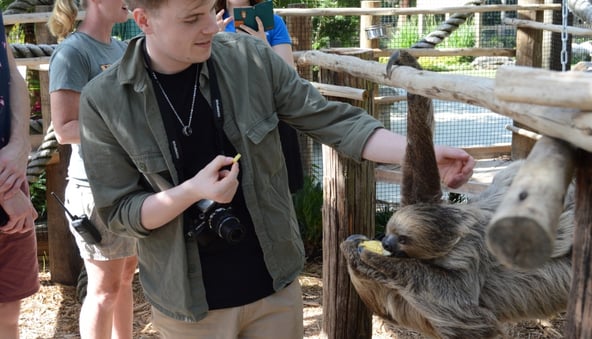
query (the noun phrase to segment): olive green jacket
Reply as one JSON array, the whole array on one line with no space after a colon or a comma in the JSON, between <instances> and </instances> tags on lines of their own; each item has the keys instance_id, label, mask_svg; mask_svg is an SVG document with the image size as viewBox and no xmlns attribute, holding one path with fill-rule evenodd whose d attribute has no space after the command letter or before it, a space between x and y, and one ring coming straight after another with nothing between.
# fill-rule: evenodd
<instances>
[{"instance_id":1,"label":"olive green jacket","mask_svg":"<svg viewBox=\"0 0 592 339\"><path fill-rule=\"evenodd\" d=\"M141 283L151 304L164 314L179 320L196 321L205 317L208 309L201 274L199 254L196 241L185 241L181 216L152 232L142 226L140 212L144 199L156 190L145 181L159 174L175 185L179 184L157 100L143 59L141 37L132 40L123 58L90 82L82 91L80 105L81 139L83 158L99 215L114 232L139 238L138 245ZM242 154L240 165L244 195L275 289L279 290L298 277L304 263L304 251L288 186L288 179L277 127L280 119L321 143L329 145L353 159L361 160L361 152L369 136L383 125L362 110L343 103L327 101L309 82L304 80L263 42L247 35L218 33L213 40L212 58L220 89L224 114L224 131L236 150ZM210 102L210 75L205 64L200 71L199 89Z\"/></svg>"}]
</instances>

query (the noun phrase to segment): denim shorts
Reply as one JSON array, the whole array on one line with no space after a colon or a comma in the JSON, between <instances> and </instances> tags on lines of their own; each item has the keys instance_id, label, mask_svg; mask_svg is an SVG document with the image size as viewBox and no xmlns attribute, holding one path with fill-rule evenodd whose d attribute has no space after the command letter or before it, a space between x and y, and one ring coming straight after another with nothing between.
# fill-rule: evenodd
<instances>
[{"instance_id":1,"label":"denim shorts","mask_svg":"<svg viewBox=\"0 0 592 339\"><path fill-rule=\"evenodd\" d=\"M109 230L97 215L94 206L94 202L91 190L89 186L83 185L76 181L70 180L67 185L65 195L65 204L68 209L73 215L79 216L86 214L101 234L103 240L98 244L88 244L70 224L70 231L74 236L82 258L103 261L118 259L137 255L136 240L137 239L116 234Z\"/></svg>"}]
</instances>

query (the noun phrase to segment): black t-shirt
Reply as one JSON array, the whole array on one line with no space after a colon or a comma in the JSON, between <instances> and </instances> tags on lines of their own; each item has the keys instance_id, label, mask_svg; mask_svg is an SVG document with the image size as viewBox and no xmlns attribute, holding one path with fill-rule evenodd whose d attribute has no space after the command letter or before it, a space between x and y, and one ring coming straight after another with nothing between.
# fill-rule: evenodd
<instances>
[{"instance_id":1,"label":"black t-shirt","mask_svg":"<svg viewBox=\"0 0 592 339\"><path fill-rule=\"evenodd\" d=\"M254 226L246 206L242 190L240 186L231 203L232 212L246 228L246 237L238 244L230 244L213 232L206 230L197 237L207 301L211 310L245 305L274 293L272 279L265 265L261 248L254 231ZM175 141L181 160L178 165L181 181L192 177L218 155L234 156L236 151L224 134L223 137L224 146L220 146L218 133L224 133L216 128L215 117L209 105L198 89L195 96L194 112L191 121L192 134L188 136L183 135L181 123L166 100L157 82L152 77L152 80L169 139L169 146ZM189 122L198 65L193 65L180 73L169 75L154 73L185 126ZM192 206L184 212L184 222L185 230L192 229L199 221L197 208ZM176 151L172 149L173 157Z\"/></svg>"}]
</instances>

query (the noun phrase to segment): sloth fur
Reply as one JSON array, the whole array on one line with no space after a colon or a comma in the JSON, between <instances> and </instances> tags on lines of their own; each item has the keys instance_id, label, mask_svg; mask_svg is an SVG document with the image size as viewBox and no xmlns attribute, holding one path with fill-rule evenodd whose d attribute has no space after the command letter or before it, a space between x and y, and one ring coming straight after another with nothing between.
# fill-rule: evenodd
<instances>
[{"instance_id":1,"label":"sloth fur","mask_svg":"<svg viewBox=\"0 0 592 339\"><path fill-rule=\"evenodd\" d=\"M391 253L387 256L375 253L358 246L367 236L353 235L341 243L341 250L347 262L349 275L358 294L371 311L396 325L412 329L434 338L495 338L503 335L502 323L530 319L548 318L566 309L572 277L571 260L574 226L574 203L573 184L568 190L560 218L551 258L541 267L530 270L513 269L502 265L486 247L486 228L522 163L517 161L498 173L489 187L477 197L467 203L449 204L442 202L438 170L433 147L433 107L430 98L408 92L408 123L406 156L403 168L402 193L402 207L395 212L387 224L386 234L382 241L383 248ZM416 59L405 51L397 51L388 61L387 74L394 65L421 68Z\"/></svg>"},{"instance_id":2,"label":"sloth fur","mask_svg":"<svg viewBox=\"0 0 592 339\"><path fill-rule=\"evenodd\" d=\"M396 325L412 329L434 338L494 338L502 335L501 323L530 319L548 318L566 309L572 276L571 261L571 249L574 228L573 209L573 186L568 192L558 227L552 257L541 267L531 270L518 270L503 266L487 248L485 239L486 227L522 162L514 162L496 176L490 187L474 200L466 204L446 204L420 203L404 206L394 213L388 223L383 245L392 255L386 256L358 248L358 243L368 239L362 235L352 235L340 245L347 262L351 280L360 297L371 311Z\"/></svg>"}]
</instances>

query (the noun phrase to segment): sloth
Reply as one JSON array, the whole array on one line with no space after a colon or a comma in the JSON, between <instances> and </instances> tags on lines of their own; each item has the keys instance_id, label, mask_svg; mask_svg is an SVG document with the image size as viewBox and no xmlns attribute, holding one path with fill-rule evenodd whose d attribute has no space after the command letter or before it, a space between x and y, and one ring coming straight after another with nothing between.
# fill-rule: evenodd
<instances>
[{"instance_id":1,"label":"sloth","mask_svg":"<svg viewBox=\"0 0 592 339\"><path fill-rule=\"evenodd\" d=\"M495 338L503 335L502 323L530 319L542 319L551 317L566 309L569 295L572 274L571 263L571 247L573 240L573 187L569 190L559 224L551 258L541 267L530 270L521 270L503 266L487 248L485 238L486 227L521 162L515 162L497 175L489 188L476 199L466 204L446 204L420 203L404 206L394 213L387 225L386 234L382 240L383 248L390 253L385 255L362 249L358 244L369 239L362 235L352 235L340 245L347 262L349 274L354 287L365 304L372 312L396 325L412 329L434 338Z\"/></svg>"},{"instance_id":2,"label":"sloth","mask_svg":"<svg viewBox=\"0 0 592 339\"><path fill-rule=\"evenodd\" d=\"M390 218L382 241L383 253L376 253L359 245L369 238L358 234L350 236L339 245L347 263L350 280L361 299L372 312L397 326L405 327L434 338L495 338L503 336L503 323L529 319L549 318L566 309L572 277L571 260L574 226L574 185L569 186L564 203L564 210L559 219L553 253L547 262L538 268L526 270L503 266L486 246L486 228L523 161L515 161L497 174L487 189L466 203L449 204L442 201L439 179L433 180L433 175L438 175L433 149L409 151L410 145L417 145L412 129L417 127L408 124L408 143L402 183L402 206ZM409 100L409 115L422 116L424 124L419 128L431 135L430 123L433 119L428 99L408 93ZM392 64L418 66L414 58L406 54L399 54L399 59ZM424 175L428 165L428 178Z\"/></svg>"}]
</instances>

